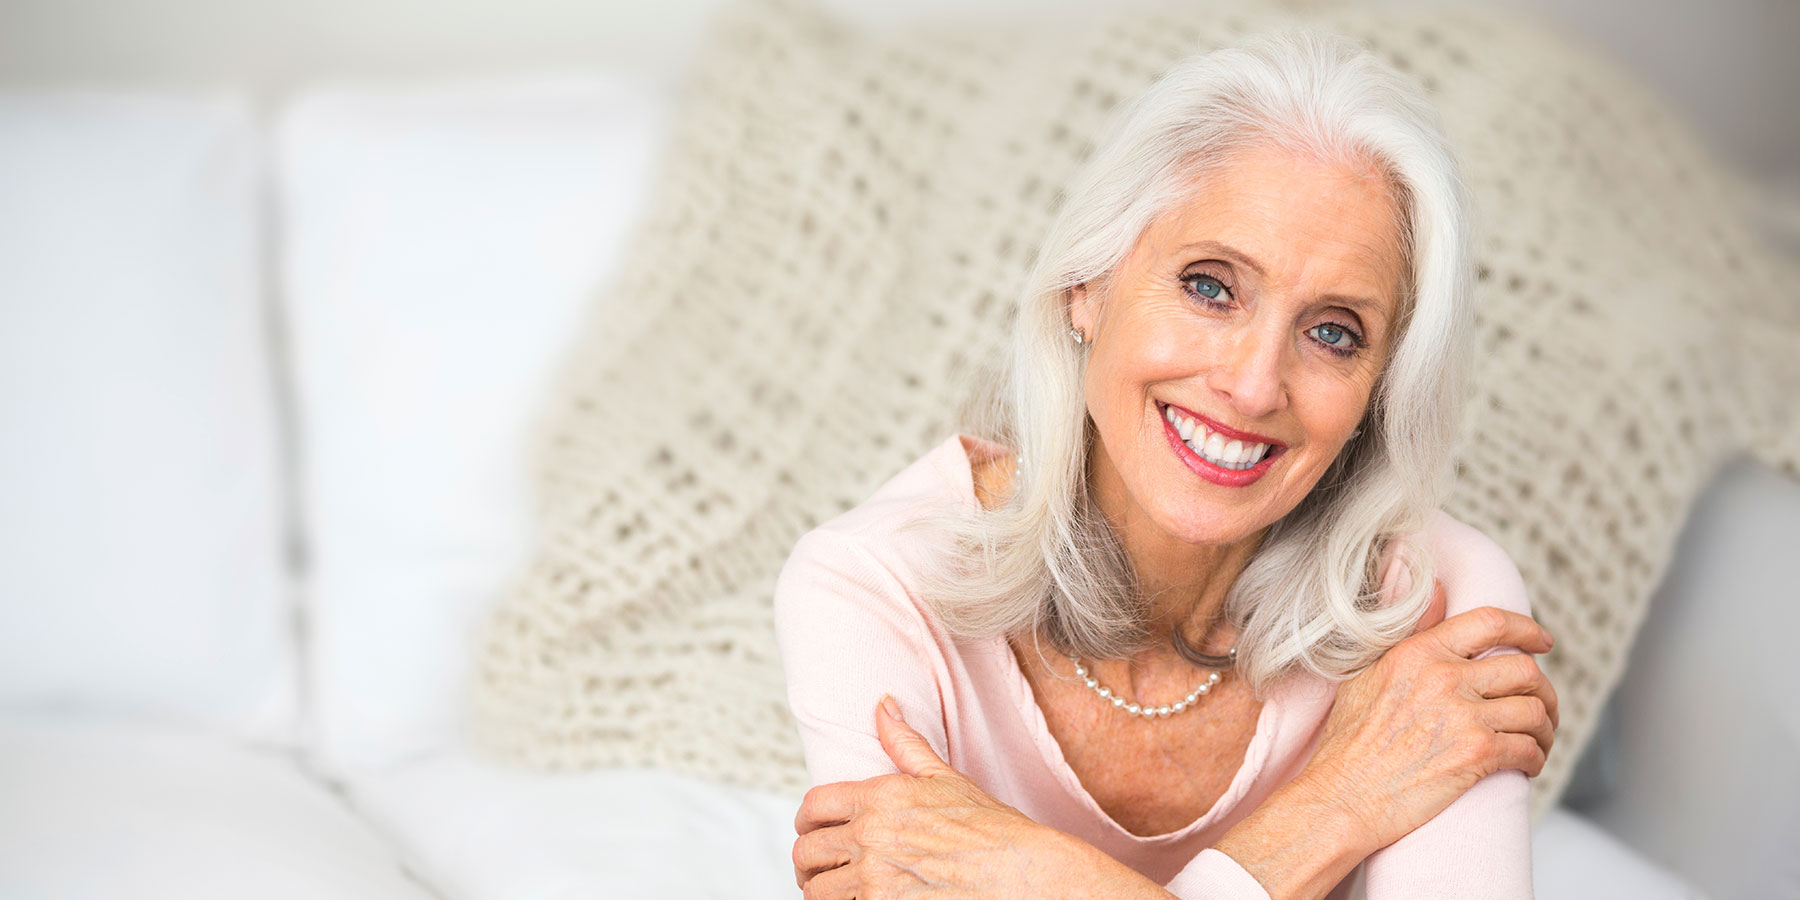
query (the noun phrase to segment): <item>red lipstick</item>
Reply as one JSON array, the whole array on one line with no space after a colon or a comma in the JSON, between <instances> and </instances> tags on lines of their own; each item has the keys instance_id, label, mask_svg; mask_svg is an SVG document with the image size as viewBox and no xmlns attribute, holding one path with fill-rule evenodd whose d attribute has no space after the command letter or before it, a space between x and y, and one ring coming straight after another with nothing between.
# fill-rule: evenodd
<instances>
[{"instance_id":1,"label":"red lipstick","mask_svg":"<svg viewBox=\"0 0 1800 900\"><path fill-rule=\"evenodd\" d=\"M1169 422L1166 415L1159 412L1165 434L1174 452L1189 469L1209 481L1226 487L1244 487L1258 480L1269 471L1275 460L1285 453L1286 445L1269 438L1216 425L1212 420L1194 414L1180 407L1173 407L1177 412L1188 416L1233 439L1271 444L1270 449L1265 458L1249 469L1236 470L1224 468L1207 461L1187 446L1173 423Z\"/></svg>"},{"instance_id":2,"label":"red lipstick","mask_svg":"<svg viewBox=\"0 0 1800 900\"><path fill-rule=\"evenodd\" d=\"M1232 428L1217 422L1205 416L1174 404L1163 403L1163 406L1174 409L1179 414L1204 424L1211 430L1216 431L1229 438L1243 441L1247 443L1266 443L1278 448L1284 448L1286 444L1274 438Z\"/></svg>"}]
</instances>

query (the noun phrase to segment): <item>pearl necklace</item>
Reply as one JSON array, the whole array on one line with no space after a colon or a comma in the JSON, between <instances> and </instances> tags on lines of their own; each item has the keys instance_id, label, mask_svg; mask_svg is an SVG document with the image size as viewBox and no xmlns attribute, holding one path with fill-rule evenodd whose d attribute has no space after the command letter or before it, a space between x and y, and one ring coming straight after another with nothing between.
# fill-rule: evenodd
<instances>
[{"instance_id":1,"label":"pearl necklace","mask_svg":"<svg viewBox=\"0 0 1800 900\"><path fill-rule=\"evenodd\" d=\"M1091 676L1078 657L1070 654L1069 658L1075 666L1077 676L1083 679L1088 688L1095 691L1101 698L1109 701L1114 708L1121 709L1131 716L1164 717L1182 712L1197 704L1199 697L1208 693L1212 686L1220 681L1220 674L1216 671L1211 672L1206 680L1187 695L1184 699L1173 704L1154 707L1148 707L1128 702L1122 697L1115 695ZM1023 466L1024 454L1020 452L1015 455L1014 477L1016 493L1016 480ZM1226 665L1234 665L1237 652L1235 645L1228 652L1229 661Z\"/></svg>"},{"instance_id":2,"label":"pearl necklace","mask_svg":"<svg viewBox=\"0 0 1800 900\"><path fill-rule=\"evenodd\" d=\"M1076 656L1070 654L1069 659L1074 663L1077 676L1083 679L1088 688L1095 691L1100 697L1109 701L1113 707L1121 709L1131 716L1164 717L1181 712L1196 705L1199 697L1208 693L1212 686L1220 682L1220 674L1216 671L1210 673L1207 679L1180 701L1170 705L1151 707L1127 702L1123 697L1114 695L1110 689L1102 685L1090 675L1086 668ZM1235 646L1227 653L1234 663L1237 650Z\"/></svg>"}]
</instances>

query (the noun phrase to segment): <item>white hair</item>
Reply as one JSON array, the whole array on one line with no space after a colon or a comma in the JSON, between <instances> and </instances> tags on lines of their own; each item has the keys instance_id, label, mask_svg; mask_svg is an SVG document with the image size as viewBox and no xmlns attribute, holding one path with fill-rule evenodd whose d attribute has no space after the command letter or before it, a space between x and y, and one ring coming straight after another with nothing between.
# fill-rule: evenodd
<instances>
[{"instance_id":1,"label":"white hair","mask_svg":"<svg viewBox=\"0 0 1800 900\"><path fill-rule=\"evenodd\" d=\"M1273 145L1383 172L1401 219L1407 271L1394 343L1359 430L1298 506L1273 524L1227 595L1222 615L1238 630L1237 667L1260 698L1275 677L1299 666L1337 681L1357 673L1410 633L1430 600L1434 565L1422 547L1410 555L1411 585L1402 597L1380 597L1378 561L1388 541L1423 527L1447 484L1471 337L1471 271L1468 202L1455 159L1421 88L1346 37L1297 29L1264 36L1237 47L1190 57L1170 68L1148 91L1116 113L1105 140L1073 181L1023 290L1009 356L963 412L968 431L1019 450L1026 462L1006 503L992 510L925 515L909 525L954 536L953 565L927 573L923 594L952 635L967 637L1039 633L1059 651L1097 658L1126 658L1150 645L1149 605L1121 541L1089 495L1088 461L1095 434L1082 387L1086 354L1069 336L1068 304L1073 286L1106 282L1153 220L1203 189L1204 177L1245 149Z\"/></svg>"}]
</instances>

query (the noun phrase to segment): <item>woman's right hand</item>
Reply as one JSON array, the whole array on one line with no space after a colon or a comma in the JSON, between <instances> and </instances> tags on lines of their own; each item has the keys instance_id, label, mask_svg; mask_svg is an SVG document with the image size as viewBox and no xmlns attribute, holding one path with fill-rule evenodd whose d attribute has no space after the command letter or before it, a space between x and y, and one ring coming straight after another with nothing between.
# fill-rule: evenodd
<instances>
[{"instance_id":1,"label":"woman's right hand","mask_svg":"<svg viewBox=\"0 0 1800 900\"><path fill-rule=\"evenodd\" d=\"M1556 692L1531 655L1548 651L1553 642L1545 628L1526 615L1486 605L1443 619L1444 589L1439 584L1431 607L1417 630L1358 675L1340 685L1316 752L1298 778L1318 801L1340 806L1359 828L1368 853L1383 848L1431 819L1485 776L1501 769L1518 769L1533 777L1540 772L1552 745L1558 717ZM1501 645L1526 651L1472 658Z\"/></svg>"}]
</instances>

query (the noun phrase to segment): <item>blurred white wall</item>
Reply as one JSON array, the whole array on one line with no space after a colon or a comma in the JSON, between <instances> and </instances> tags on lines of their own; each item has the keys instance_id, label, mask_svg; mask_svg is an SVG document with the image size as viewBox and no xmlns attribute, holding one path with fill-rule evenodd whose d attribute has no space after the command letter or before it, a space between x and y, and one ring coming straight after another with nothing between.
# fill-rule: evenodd
<instances>
[{"instance_id":1,"label":"blurred white wall","mask_svg":"<svg viewBox=\"0 0 1800 900\"><path fill-rule=\"evenodd\" d=\"M692 50L699 25L718 0L183 0L0 0L0 85L131 82L252 84L270 97L310 79L435 75L613 66L657 80L672 77ZM1533 10L1604 47L1662 91L1698 126L1723 158L1757 179L1800 185L1800 52L1800 0L1492 0L1502 6ZM974 10L1024 12L1081 6L1101 0L824 0L868 23ZM1466 0L1382 0L1448 4Z\"/></svg>"}]
</instances>

